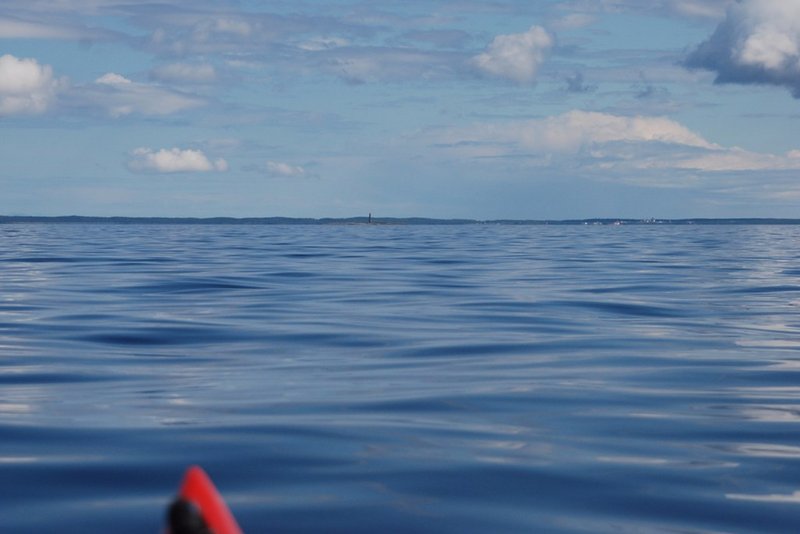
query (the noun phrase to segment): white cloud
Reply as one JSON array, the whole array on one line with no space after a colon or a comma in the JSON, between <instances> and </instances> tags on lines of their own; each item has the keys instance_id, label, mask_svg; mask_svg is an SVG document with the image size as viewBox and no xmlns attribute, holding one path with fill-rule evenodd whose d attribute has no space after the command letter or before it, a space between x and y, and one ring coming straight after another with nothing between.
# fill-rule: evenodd
<instances>
[{"instance_id":1,"label":"white cloud","mask_svg":"<svg viewBox=\"0 0 800 534\"><path fill-rule=\"evenodd\" d=\"M318 37L301 43L297 45L300 49L308 51L317 51L328 50L347 46L351 43L347 39L336 37Z\"/></svg>"},{"instance_id":2,"label":"white cloud","mask_svg":"<svg viewBox=\"0 0 800 534\"><path fill-rule=\"evenodd\" d=\"M292 165L288 163L282 162L268 161L266 165L266 170L270 175L284 177L302 177L306 175L306 171L303 167Z\"/></svg>"},{"instance_id":3,"label":"white cloud","mask_svg":"<svg viewBox=\"0 0 800 534\"><path fill-rule=\"evenodd\" d=\"M107 73L95 80L95 83L100 84L108 85L131 84L131 80L128 79L121 75L114 73Z\"/></svg>"},{"instance_id":4,"label":"white cloud","mask_svg":"<svg viewBox=\"0 0 800 534\"><path fill-rule=\"evenodd\" d=\"M795 150L782 155L757 153L734 147L729 149L716 151L674 162L672 166L678 168L717 172L789 170L800 170L800 159L794 155Z\"/></svg>"},{"instance_id":5,"label":"white cloud","mask_svg":"<svg viewBox=\"0 0 800 534\"><path fill-rule=\"evenodd\" d=\"M703 172L772 171L800 170L800 151L791 151L783 155L752 152L736 147L724 147L711 142L677 122L664 117L644 116L627 117L603 113L574 110L560 115L539 119L477 124L466 128L453 128L438 132L434 137L438 145L462 158L524 157L536 164L559 167L611 170L618 169L636 170L673 169Z\"/></svg>"},{"instance_id":6,"label":"white cloud","mask_svg":"<svg viewBox=\"0 0 800 534\"><path fill-rule=\"evenodd\" d=\"M539 69L554 42L552 37L544 28L537 26L532 26L527 32L517 34L497 35L484 52L472 58L472 64L483 73L492 76L506 79L523 84L529 84L534 82Z\"/></svg>"},{"instance_id":7,"label":"white cloud","mask_svg":"<svg viewBox=\"0 0 800 534\"><path fill-rule=\"evenodd\" d=\"M71 95L74 105L85 108L101 108L110 116L116 118L133 114L137 114L149 116L158 116L171 114L205 105L206 101L199 97L165 88L158 85L133 82L121 75L114 73L107 73L100 77L92 84L74 88Z\"/></svg>"},{"instance_id":8,"label":"white cloud","mask_svg":"<svg viewBox=\"0 0 800 534\"><path fill-rule=\"evenodd\" d=\"M563 114L546 118L500 123L486 123L466 129L455 129L448 132L448 142L478 145L486 143L521 149L534 152L574 153L592 146L616 142L650 142L669 143L694 147L711 148L715 146L680 124L667 118L638 116L628 117L596 112L574 110Z\"/></svg>"},{"instance_id":9,"label":"white cloud","mask_svg":"<svg viewBox=\"0 0 800 534\"><path fill-rule=\"evenodd\" d=\"M150 116L167 115L206 105L206 100L194 95L172 90L156 84L137 83L119 74L111 72L104 74L91 83L71 87L66 78L55 78L52 66L39 64L36 59L29 58L23 59L7 54L0 57L0 116L23 114L40 114L56 106L59 111L84 113L99 110L114 118L135 114Z\"/></svg>"},{"instance_id":10,"label":"white cloud","mask_svg":"<svg viewBox=\"0 0 800 534\"><path fill-rule=\"evenodd\" d=\"M150 148L138 148L131 153L132 157L128 164L129 169L135 172L171 173L188 172L207 172L216 171L223 172L228 170L228 164L224 159L220 158L212 162L202 151L193 149L183 149L177 148L154 150Z\"/></svg>"},{"instance_id":11,"label":"white cloud","mask_svg":"<svg viewBox=\"0 0 800 534\"><path fill-rule=\"evenodd\" d=\"M47 110L53 102L57 92L64 82L54 79L52 67L48 65L41 65L34 59L20 59L7 54L0 57L0 116L19 114L39 114Z\"/></svg>"},{"instance_id":12,"label":"white cloud","mask_svg":"<svg viewBox=\"0 0 800 534\"><path fill-rule=\"evenodd\" d=\"M790 89L796 98L800 98L800 2L793 0L745 0L730 6L726 16L709 39L698 46L687 59L688 67L705 69L717 72L716 83L752 83L782 85Z\"/></svg>"},{"instance_id":13,"label":"white cloud","mask_svg":"<svg viewBox=\"0 0 800 534\"><path fill-rule=\"evenodd\" d=\"M161 81L183 83L210 83L215 81L217 77L216 71L213 65L207 64L173 63L160 66L151 71L151 78Z\"/></svg>"}]
</instances>

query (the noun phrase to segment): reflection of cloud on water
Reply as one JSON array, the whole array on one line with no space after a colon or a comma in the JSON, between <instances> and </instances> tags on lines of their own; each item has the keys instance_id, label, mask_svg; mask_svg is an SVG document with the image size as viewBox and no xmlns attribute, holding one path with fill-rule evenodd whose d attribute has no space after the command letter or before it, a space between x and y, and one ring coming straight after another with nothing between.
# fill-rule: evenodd
<instances>
[{"instance_id":1,"label":"reflection of cloud on water","mask_svg":"<svg viewBox=\"0 0 800 534\"><path fill-rule=\"evenodd\" d=\"M740 464L735 462L727 462L712 460L684 459L670 459L654 457L636 456L618 455L616 456L598 456L595 458L598 462L605 463L646 467L659 467L664 466L672 468L680 467L680 468L703 469L738 468Z\"/></svg>"},{"instance_id":2,"label":"reflection of cloud on water","mask_svg":"<svg viewBox=\"0 0 800 534\"><path fill-rule=\"evenodd\" d=\"M772 363L764 368L765 370L776 371L800 371L800 361L794 360L780 360Z\"/></svg>"},{"instance_id":3,"label":"reflection of cloud on water","mask_svg":"<svg viewBox=\"0 0 800 534\"><path fill-rule=\"evenodd\" d=\"M633 456L600 456L595 459L600 462L607 463L635 465L641 465L645 466L649 465L653 466L658 465L666 465L672 462L668 460L659 458L637 457Z\"/></svg>"},{"instance_id":4,"label":"reflection of cloud on water","mask_svg":"<svg viewBox=\"0 0 800 534\"><path fill-rule=\"evenodd\" d=\"M33 410L32 406L28 404L18 403L14 403L0 402L0 414L27 414L32 412Z\"/></svg>"},{"instance_id":5,"label":"reflection of cloud on water","mask_svg":"<svg viewBox=\"0 0 800 534\"><path fill-rule=\"evenodd\" d=\"M800 340L792 339L761 339L757 340L753 339L740 339L735 341L735 345L745 348L778 348L795 349L800 347Z\"/></svg>"},{"instance_id":6,"label":"reflection of cloud on water","mask_svg":"<svg viewBox=\"0 0 800 534\"><path fill-rule=\"evenodd\" d=\"M741 415L748 419L760 422L775 423L793 423L800 422L800 405L765 405L742 408Z\"/></svg>"},{"instance_id":7,"label":"reflection of cloud on water","mask_svg":"<svg viewBox=\"0 0 800 534\"><path fill-rule=\"evenodd\" d=\"M800 447L784 445L768 444L744 444L734 447L734 452L748 456L759 457L786 458L800 458Z\"/></svg>"},{"instance_id":8,"label":"reflection of cloud on water","mask_svg":"<svg viewBox=\"0 0 800 534\"><path fill-rule=\"evenodd\" d=\"M741 500L757 502L783 503L792 504L800 504L800 491L795 491L794 493L787 495L776 494L766 495L733 494L725 494L726 498L733 500Z\"/></svg>"},{"instance_id":9,"label":"reflection of cloud on water","mask_svg":"<svg viewBox=\"0 0 800 534\"><path fill-rule=\"evenodd\" d=\"M635 412L626 412L625 416L630 418L649 419L676 420L682 420L699 419L704 416L680 413L670 413L664 412L660 413L656 412L649 412L637 411Z\"/></svg>"},{"instance_id":10,"label":"reflection of cloud on water","mask_svg":"<svg viewBox=\"0 0 800 534\"><path fill-rule=\"evenodd\" d=\"M39 461L39 458L33 457L0 456L0 464L24 464L35 463Z\"/></svg>"},{"instance_id":11,"label":"reflection of cloud on water","mask_svg":"<svg viewBox=\"0 0 800 534\"><path fill-rule=\"evenodd\" d=\"M751 387L737 388L737 392L742 398L749 399L800 399L800 387L792 386L776 386L774 387Z\"/></svg>"},{"instance_id":12,"label":"reflection of cloud on water","mask_svg":"<svg viewBox=\"0 0 800 534\"><path fill-rule=\"evenodd\" d=\"M103 461L108 458L100 455L41 455L39 456L0 456L0 465L5 464L32 464L36 463L52 465L65 464L69 463L84 464Z\"/></svg>"}]
</instances>

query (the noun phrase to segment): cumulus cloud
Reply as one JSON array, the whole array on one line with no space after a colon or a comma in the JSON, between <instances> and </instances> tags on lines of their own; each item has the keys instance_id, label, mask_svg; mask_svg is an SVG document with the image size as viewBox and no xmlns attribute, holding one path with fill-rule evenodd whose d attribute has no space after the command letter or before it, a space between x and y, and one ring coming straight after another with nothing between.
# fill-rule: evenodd
<instances>
[{"instance_id":1,"label":"cumulus cloud","mask_svg":"<svg viewBox=\"0 0 800 534\"><path fill-rule=\"evenodd\" d=\"M114 118L135 114L150 116L167 115L205 105L207 101L197 96L177 91L155 84L137 83L117 73L108 72L89 84L69 86L66 78L55 78L52 66L40 64L35 58L20 58L7 54L0 57L0 116L40 114L56 106L61 112L94 112L99 110Z\"/></svg>"},{"instance_id":2,"label":"cumulus cloud","mask_svg":"<svg viewBox=\"0 0 800 534\"><path fill-rule=\"evenodd\" d=\"M172 90L158 85L138 83L116 73L106 73L90 84L74 88L70 95L72 105L79 108L102 109L110 116L116 118L134 114L149 116L159 116L171 114L205 105L206 101L196 96Z\"/></svg>"},{"instance_id":3,"label":"cumulus cloud","mask_svg":"<svg viewBox=\"0 0 800 534\"><path fill-rule=\"evenodd\" d=\"M452 152L460 158L473 158L524 157L537 164L601 169L605 172L617 169L645 171L656 169L674 169L715 173L720 172L800 170L800 151L791 151L785 154L769 154L752 152L736 147L724 147L711 142L677 122L664 117L648 116L622 116L604 113L574 110L560 115L539 119L478 124L465 128L454 128L438 132L435 137L440 147Z\"/></svg>"},{"instance_id":4,"label":"cumulus cloud","mask_svg":"<svg viewBox=\"0 0 800 534\"><path fill-rule=\"evenodd\" d=\"M57 92L64 82L54 78L52 68L48 65L40 65L34 58L21 59L9 54L0 56L0 116L19 114L39 114L47 110L53 102Z\"/></svg>"},{"instance_id":5,"label":"cumulus cloud","mask_svg":"<svg viewBox=\"0 0 800 534\"><path fill-rule=\"evenodd\" d=\"M129 169L135 172L145 173L149 172L156 173L210 172L215 171L223 172L228 170L228 164L224 159L220 158L212 162L202 151L193 149L183 149L177 148L154 150L150 148L138 148L131 153L131 158L128 164Z\"/></svg>"},{"instance_id":6,"label":"cumulus cloud","mask_svg":"<svg viewBox=\"0 0 800 534\"><path fill-rule=\"evenodd\" d=\"M544 29L538 26L532 26L527 32L517 34L497 35L488 46L485 52L473 57L471 61L474 67L486 75L505 79L522 84L529 84L534 82L539 69L554 43L553 37Z\"/></svg>"},{"instance_id":7,"label":"cumulus cloud","mask_svg":"<svg viewBox=\"0 0 800 534\"><path fill-rule=\"evenodd\" d=\"M95 83L99 84L112 86L126 84L132 84L131 80L128 79L121 75L114 73L107 73L95 80Z\"/></svg>"},{"instance_id":8,"label":"cumulus cloud","mask_svg":"<svg viewBox=\"0 0 800 534\"><path fill-rule=\"evenodd\" d=\"M706 69L716 73L716 83L769 84L784 86L791 90L795 98L800 98L800 2L784 0L745 0L729 7L726 18L721 22L710 38L698 46L687 58L686 65L692 68Z\"/></svg>"},{"instance_id":9,"label":"cumulus cloud","mask_svg":"<svg viewBox=\"0 0 800 534\"><path fill-rule=\"evenodd\" d=\"M302 167L289 164L284 162L268 161L266 165L266 170L270 175L284 177L302 177L306 175L306 170Z\"/></svg>"}]
</instances>

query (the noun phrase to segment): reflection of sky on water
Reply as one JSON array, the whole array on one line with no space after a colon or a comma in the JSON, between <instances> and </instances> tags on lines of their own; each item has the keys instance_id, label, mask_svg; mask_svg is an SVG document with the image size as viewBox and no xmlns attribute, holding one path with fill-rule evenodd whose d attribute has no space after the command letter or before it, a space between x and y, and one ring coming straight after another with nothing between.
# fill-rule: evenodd
<instances>
[{"instance_id":1,"label":"reflection of sky on water","mask_svg":"<svg viewBox=\"0 0 800 534\"><path fill-rule=\"evenodd\" d=\"M13 467L59 464L114 469L117 450L133 455L135 467L152 460L137 456L139 448L171 462L189 448L202 459L235 466L254 505L303 507L315 497L337 495L336 503L375 502L379 480L393 500L413 502L431 480L452 475L459 489L474 477L490 476L491 490L518 502L521 517L538 504L525 499L526 491L563 481L563 495L578 494L581 505L594 502L593 485L606 482L617 500L614 521L634 525L621 503L646 497L651 511L672 505L665 496L684 492L688 507L754 497L753 501L792 496L775 473L799 459L800 386L796 386L798 326L787 313L786 292L766 288L792 284L768 255L782 253L759 243L760 229L599 229L481 228L464 229L344 228L170 228L164 233L132 227L105 237L98 228L91 239L105 244L104 258L71 263L35 263L0 300L0 431L25 427L54 433L55 442L21 433L13 450L0 441L0 466ZM92 441L58 442L74 430L97 439L98 457L90 459ZM450 502L453 487L443 482L429 493L435 503ZM663 520L642 515L642 532ZM557 498L563 513L577 512L568 499ZM277 483L266 491L253 471ZM494 502L488 490L472 502ZM239 234L234 246L220 232ZM517 236L506 246L501 246L507 231ZM253 463L242 469L237 454ZM246 503L246 490L231 493ZM135 445L114 441L122 434ZM729 253L741 245L742 256Z\"/></svg>"}]
</instances>

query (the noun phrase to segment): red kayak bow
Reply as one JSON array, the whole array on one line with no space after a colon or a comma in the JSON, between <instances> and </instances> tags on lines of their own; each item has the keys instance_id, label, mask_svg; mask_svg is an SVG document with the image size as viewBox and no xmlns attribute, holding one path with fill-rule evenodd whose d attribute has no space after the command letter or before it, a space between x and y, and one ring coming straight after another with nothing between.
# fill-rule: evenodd
<instances>
[{"instance_id":1,"label":"red kayak bow","mask_svg":"<svg viewBox=\"0 0 800 534\"><path fill-rule=\"evenodd\" d=\"M210 479L203 469L197 466L192 466L186 472L176 501L170 511L171 530L173 534L180 532L210 532L214 534L243 534L233 515ZM192 526L186 527L192 520L187 523L184 518L177 521L182 524L177 526L172 514L185 516L186 512L182 508L191 509L190 513L199 515L203 524L199 528Z\"/></svg>"}]
</instances>

